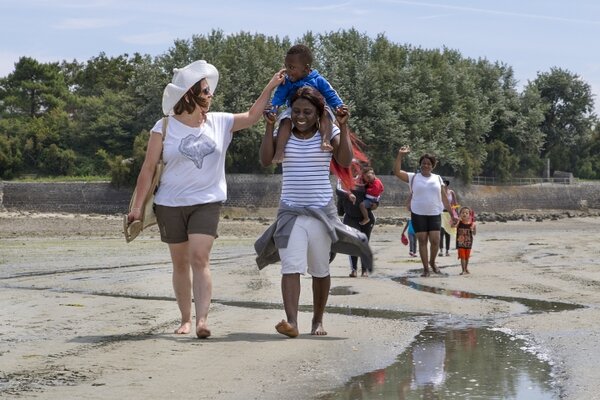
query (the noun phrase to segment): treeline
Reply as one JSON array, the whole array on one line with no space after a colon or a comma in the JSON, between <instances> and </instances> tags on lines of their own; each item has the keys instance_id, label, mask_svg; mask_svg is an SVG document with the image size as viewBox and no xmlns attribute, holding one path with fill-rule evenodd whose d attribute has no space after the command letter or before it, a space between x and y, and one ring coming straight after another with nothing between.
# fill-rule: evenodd
<instances>
[{"instance_id":1,"label":"treeline","mask_svg":"<svg viewBox=\"0 0 600 400\"><path fill-rule=\"evenodd\" d=\"M351 111L351 127L366 145L366 150L377 173L384 174L390 172L398 147L409 143L413 149L412 166L420 153L432 152L441 160L437 172L460 177L468 182L475 175L491 176L504 180L514 177L540 177L549 158L552 170L570 171L580 178L600 179L600 134L590 85L571 72L557 67L539 74L519 91L512 68L504 63L470 59L451 49L424 49L390 42L383 34L372 38L353 30L320 34L306 33L299 41L312 48L315 56L314 67L332 83ZM103 53L85 62L41 63L32 58L22 57L11 74L0 79L0 178L10 179L27 174L42 176L74 176L111 175L115 184L130 184L134 182L142 162L149 129L161 115L162 92L172 75L172 69L205 58L220 70L220 79L212 110L234 112L245 111L257 97L268 80L282 65L285 52L293 44L289 39L244 33L225 36L221 30L193 37L189 40L178 40L162 55L154 57L139 54L108 57ZM237 173L273 173L275 168L262 169L258 161L258 149L263 129L262 123L236 136L228 153L227 171Z\"/></svg>"}]
</instances>

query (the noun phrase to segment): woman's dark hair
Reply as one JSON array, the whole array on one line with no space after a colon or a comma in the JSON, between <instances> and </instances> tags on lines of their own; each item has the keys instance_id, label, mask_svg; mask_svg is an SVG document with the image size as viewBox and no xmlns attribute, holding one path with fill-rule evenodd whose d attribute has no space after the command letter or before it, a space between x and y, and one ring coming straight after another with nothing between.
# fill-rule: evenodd
<instances>
[{"instance_id":1,"label":"woman's dark hair","mask_svg":"<svg viewBox=\"0 0 600 400\"><path fill-rule=\"evenodd\" d=\"M422 163L423 159L427 159L431 162L432 166L432 168L435 168L437 161L435 156L427 153L424 153L419 159L419 165Z\"/></svg>"},{"instance_id":2,"label":"woman's dark hair","mask_svg":"<svg viewBox=\"0 0 600 400\"><path fill-rule=\"evenodd\" d=\"M319 121L325 110L325 101L323 97L319 91L312 87L308 86L305 86L298 89L292 98L290 102L291 106L298 99L304 99L308 101L316 107Z\"/></svg>"},{"instance_id":3,"label":"woman's dark hair","mask_svg":"<svg viewBox=\"0 0 600 400\"><path fill-rule=\"evenodd\" d=\"M204 108L209 106L208 100L200 96L201 90L201 82L205 79L202 79L194 84L188 91L176 104L173 109L174 113L177 115L181 115L184 111L188 113L192 113L197 106Z\"/></svg>"},{"instance_id":4,"label":"woman's dark hair","mask_svg":"<svg viewBox=\"0 0 600 400\"><path fill-rule=\"evenodd\" d=\"M289 50L288 50L286 55L298 55L304 64L311 66L313 62L313 58L311 50L306 46L301 44L300 44L292 46Z\"/></svg>"},{"instance_id":5,"label":"woman's dark hair","mask_svg":"<svg viewBox=\"0 0 600 400\"><path fill-rule=\"evenodd\" d=\"M360 174L361 163L368 164L369 160L362 151L362 142L358 139L354 133L349 130L348 131L353 151L353 158L357 161L353 161L351 167L341 167L333 157L331 161L331 170L340 180L344 189L348 191L354 189L356 181L353 179ZM304 99L308 101L316 107L319 121L325 110L325 100L318 90L312 87L304 86L297 90L291 100L290 104L293 104L298 99Z\"/></svg>"}]
</instances>

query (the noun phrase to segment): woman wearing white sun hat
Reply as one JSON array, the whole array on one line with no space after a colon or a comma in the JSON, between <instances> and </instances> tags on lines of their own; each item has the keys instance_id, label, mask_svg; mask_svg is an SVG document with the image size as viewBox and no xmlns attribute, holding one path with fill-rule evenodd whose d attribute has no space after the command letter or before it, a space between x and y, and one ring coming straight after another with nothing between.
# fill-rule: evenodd
<instances>
[{"instance_id":1,"label":"woman wearing white sun hat","mask_svg":"<svg viewBox=\"0 0 600 400\"><path fill-rule=\"evenodd\" d=\"M165 166L155 198L155 210L162 241L168 244L173 264L173 285L181 316L181 325L174 331L178 334L186 334L192 331L192 292L195 306L196 320L195 333L200 338L207 338L211 333L208 327L207 320L212 294L212 282L209 264L210 252L217 232L221 203L226 200L225 154L235 132L250 127L259 121L273 91L284 79L283 70L276 73L247 112L237 114L208 112L220 75L215 67L202 59L179 69L175 68L172 80L163 91L162 108L168 120L163 150L162 129L163 119L159 120L152 129L144 162L138 177L135 191L139 204L133 204L128 217L129 222L139 219L143 200L149 189L154 170L162 152Z\"/></svg>"}]
</instances>

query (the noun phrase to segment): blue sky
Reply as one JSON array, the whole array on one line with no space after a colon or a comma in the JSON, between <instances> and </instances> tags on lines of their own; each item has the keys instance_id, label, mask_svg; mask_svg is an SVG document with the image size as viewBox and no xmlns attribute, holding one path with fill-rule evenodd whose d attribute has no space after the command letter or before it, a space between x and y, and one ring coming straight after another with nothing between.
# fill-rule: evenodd
<instances>
[{"instance_id":1,"label":"blue sky","mask_svg":"<svg viewBox=\"0 0 600 400\"><path fill-rule=\"evenodd\" d=\"M537 72L547 72L554 66L566 69L580 76L591 85L595 98L597 114L600 109L600 0L471 0L433 0L429 1L379 0L302 1L290 2L239 0L201 1L185 0L165 1L143 0L1 0L0 5L0 77L10 73L19 57L28 56L43 62L70 60L86 61L104 51L108 56L138 53L157 55L164 53L177 38L187 39L196 34L207 34L213 29L221 29L227 34L243 31L295 39L306 32L321 33L353 28L372 37L382 32L392 42L426 48L439 48L443 46L460 51L463 56L503 62L513 67L520 87L536 77Z\"/></svg>"}]
</instances>

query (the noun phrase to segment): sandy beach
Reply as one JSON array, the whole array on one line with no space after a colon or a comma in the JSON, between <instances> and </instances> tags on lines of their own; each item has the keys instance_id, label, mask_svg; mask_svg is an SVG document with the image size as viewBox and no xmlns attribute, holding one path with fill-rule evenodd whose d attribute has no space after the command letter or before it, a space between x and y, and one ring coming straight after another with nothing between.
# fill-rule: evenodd
<instances>
[{"instance_id":1,"label":"sandy beach","mask_svg":"<svg viewBox=\"0 0 600 400\"><path fill-rule=\"evenodd\" d=\"M324 322L328 336L310 336L311 278L302 278L300 337L291 340L275 333L274 325L282 318L279 264L257 270L252 243L274 218L275 210L253 210L251 220L240 211L229 210L221 220L220 233L212 254L213 296L209 320L213 335L207 340L198 340L192 335L173 335L179 316L171 285L171 269L167 247L160 241L155 227L127 245L121 234L121 218L117 216L0 212L0 398L31 399L151 399L168 398L217 399L327 399L354 377L393 365L424 328L442 320L458 325L478 324L522 339L551 368L552 395L544 398L579 399L600 399L600 292L599 217L479 223L468 276L459 276L460 266L455 254L437 259L445 275L419 278L420 261L408 256L408 248L400 243L401 225L377 225L370 242L375 254L375 272L368 278L348 278L348 257L339 254L332 264L332 289ZM531 311L524 303L506 298L538 300L540 304L565 303L583 307L561 311ZM383 209L380 216L402 216L402 210ZM399 389L392 398L413 398ZM431 398L453 398L443 393Z\"/></svg>"}]
</instances>

